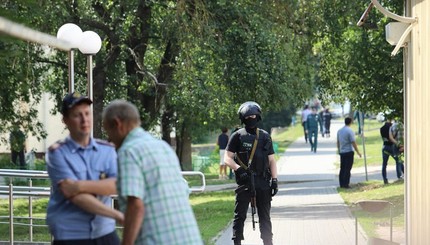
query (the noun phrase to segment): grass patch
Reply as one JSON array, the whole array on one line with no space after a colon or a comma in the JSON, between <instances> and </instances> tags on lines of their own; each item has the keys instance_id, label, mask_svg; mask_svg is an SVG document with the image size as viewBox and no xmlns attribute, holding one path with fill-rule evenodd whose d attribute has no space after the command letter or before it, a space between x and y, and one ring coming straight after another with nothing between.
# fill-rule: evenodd
<instances>
[{"instance_id":1,"label":"grass patch","mask_svg":"<svg viewBox=\"0 0 430 245\"><path fill-rule=\"evenodd\" d=\"M219 185L224 184L235 183L235 182L234 178L230 180L231 179L219 179L219 177L218 173L204 173L205 177L206 185ZM195 186L200 186L202 185L202 181L200 176L184 176L184 177L187 181L190 187ZM229 169L227 169L227 174L229 173Z\"/></svg>"},{"instance_id":2,"label":"grass patch","mask_svg":"<svg viewBox=\"0 0 430 245\"><path fill-rule=\"evenodd\" d=\"M28 211L28 199L20 198L14 200L14 210L13 210L15 218L14 221L14 241L30 241L29 225L30 221L27 217L29 216ZM4 200L0 200L0 214L1 218L0 231L0 240L5 241L10 240L9 223L9 203L7 199L2 199ZM33 225L45 225L46 208L48 200L47 198L42 198L38 199L33 199L33 217L38 218L33 220ZM33 229L33 241L44 242L50 241L50 236L47 227L42 227L34 226Z\"/></svg>"},{"instance_id":3,"label":"grass patch","mask_svg":"<svg viewBox=\"0 0 430 245\"><path fill-rule=\"evenodd\" d=\"M382 127L384 123L379 122L376 120L365 120L364 133L365 136L364 140L365 144L366 160L367 165L372 166L378 166L382 165L382 146L383 142L380 135L380 127ZM359 136L356 136L356 141L361 154L362 152L363 157L361 158L356 157L354 161L354 167L364 167L364 154L363 143L363 138ZM353 130L358 133L357 124L353 124ZM389 161L389 165L390 163L394 164L394 159L391 158Z\"/></svg>"},{"instance_id":4,"label":"grass patch","mask_svg":"<svg viewBox=\"0 0 430 245\"><path fill-rule=\"evenodd\" d=\"M193 194L190 197L190 202L193 208L203 240L204 240L204 244L214 244L213 239L217 234L223 230L233 217L234 203L235 198L234 191L223 191L219 192L209 192L205 193Z\"/></svg>"},{"instance_id":5,"label":"grass patch","mask_svg":"<svg viewBox=\"0 0 430 245\"><path fill-rule=\"evenodd\" d=\"M296 124L293 126L289 127L278 130L277 129L277 133L272 135L272 138L273 142L278 144L278 153L283 153L287 149L289 145L295 141L300 137L304 137L304 135L303 128L301 124Z\"/></svg>"},{"instance_id":6,"label":"grass patch","mask_svg":"<svg viewBox=\"0 0 430 245\"><path fill-rule=\"evenodd\" d=\"M399 227L403 229L405 216L404 215L404 185L403 181L397 181L392 184L385 185L380 182L375 180L351 185L351 189L346 189L338 188L339 193L345 202L350 208L354 216L357 217L359 222L369 237L380 237L381 234L378 234L377 230L382 227L386 228L388 234L390 225L389 220L389 210L388 208L380 212L371 213L363 211L354 204L355 203L362 200L379 200L388 201L393 204L392 212L393 222L393 227Z\"/></svg>"},{"instance_id":7,"label":"grass patch","mask_svg":"<svg viewBox=\"0 0 430 245\"><path fill-rule=\"evenodd\" d=\"M220 192L214 192L191 194L190 201L202 236L206 244L213 244L212 240L218 233L224 229L233 216L234 204L234 200L235 196L233 191L222 191ZM30 241L29 226L23 226L30 223L27 218L15 218L14 237L16 241ZM39 220L34 220L32 224L45 225L46 210L48 198L33 199L33 217L42 218ZM14 217L28 217L28 199L21 198L14 200ZM46 242L50 241L50 235L47 227L33 227L33 241ZM0 218L0 240L5 241L9 240L9 218ZM0 217L9 216L9 205L8 200L2 199L0 202ZM17 225L18 222L24 225Z\"/></svg>"}]
</instances>

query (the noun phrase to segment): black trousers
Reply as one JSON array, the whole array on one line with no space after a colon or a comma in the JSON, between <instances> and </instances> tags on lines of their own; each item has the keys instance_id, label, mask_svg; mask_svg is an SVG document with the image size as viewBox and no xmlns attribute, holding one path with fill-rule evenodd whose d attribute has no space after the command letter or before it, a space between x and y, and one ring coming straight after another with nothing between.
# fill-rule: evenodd
<instances>
[{"instance_id":1,"label":"black trousers","mask_svg":"<svg viewBox=\"0 0 430 245\"><path fill-rule=\"evenodd\" d=\"M25 169L26 167L25 157L24 150L18 151L20 152L12 150L11 153L11 160L16 166L17 164L17 158L19 158L19 164L21 169Z\"/></svg>"},{"instance_id":2,"label":"black trousers","mask_svg":"<svg viewBox=\"0 0 430 245\"><path fill-rule=\"evenodd\" d=\"M120 240L116 232L116 231L113 232L108 234L104 236L94 239L74 240L54 240L52 244L55 245L118 245L120 244Z\"/></svg>"},{"instance_id":3,"label":"black trousers","mask_svg":"<svg viewBox=\"0 0 430 245\"><path fill-rule=\"evenodd\" d=\"M258 218L258 222L262 240L267 242L272 241L273 234L272 233L272 225L270 217L271 202L272 198L270 188L266 189L256 189L256 203ZM243 233L244 223L246 219L248 209L251 197L251 194L249 190L247 190L236 194L236 198L234 214L233 229L233 235L232 240L243 240L244 238Z\"/></svg>"},{"instance_id":4,"label":"black trousers","mask_svg":"<svg viewBox=\"0 0 430 245\"><path fill-rule=\"evenodd\" d=\"M396 170L398 165L399 160L397 155L395 155L393 146L391 145L383 145L382 152L382 157L383 161L382 166L382 176L384 181L388 180L387 179L387 174L386 170L388 162L390 156L395 160L396 164ZM399 175L398 178L400 177Z\"/></svg>"},{"instance_id":5,"label":"black trousers","mask_svg":"<svg viewBox=\"0 0 430 245\"><path fill-rule=\"evenodd\" d=\"M324 134L330 134L330 128L331 122L329 121L325 121L324 124L324 130L325 128Z\"/></svg>"},{"instance_id":6,"label":"black trousers","mask_svg":"<svg viewBox=\"0 0 430 245\"><path fill-rule=\"evenodd\" d=\"M307 143L308 139L308 134L306 132L305 123L307 122L302 122L302 124L304 131L304 135L306 143Z\"/></svg>"},{"instance_id":7,"label":"black trousers","mask_svg":"<svg viewBox=\"0 0 430 245\"><path fill-rule=\"evenodd\" d=\"M351 170L353 165L354 157L354 152L352 151L353 152L341 153L340 154L340 164L339 181L340 187L349 187L350 180L351 174Z\"/></svg>"}]
</instances>

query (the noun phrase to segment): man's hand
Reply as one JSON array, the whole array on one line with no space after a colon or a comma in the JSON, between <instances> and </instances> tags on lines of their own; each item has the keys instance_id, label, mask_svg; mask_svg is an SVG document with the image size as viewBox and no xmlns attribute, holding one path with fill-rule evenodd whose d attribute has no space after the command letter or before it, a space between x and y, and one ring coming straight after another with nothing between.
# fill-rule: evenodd
<instances>
[{"instance_id":1,"label":"man's hand","mask_svg":"<svg viewBox=\"0 0 430 245\"><path fill-rule=\"evenodd\" d=\"M277 194L278 190L278 182L277 178L273 178L272 180L271 187L271 195L274 196Z\"/></svg>"},{"instance_id":2,"label":"man's hand","mask_svg":"<svg viewBox=\"0 0 430 245\"><path fill-rule=\"evenodd\" d=\"M67 199L71 198L81 192L79 186L78 181L76 181L69 179L63 179L65 180L61 180L58 184L60 190Z\"/></svg>"},{"instance_id":3,"label":"man's hand","mask_svg":"<svg viewBox=\"0 0 430 245\"><path fill-rule=\"evenodd\" d=\"M247 172L243 167L239 167L235 172L237 182L240 186L240 184L245 184L246 182L249 178L249 176Z\"/></svg>"},{"instance_id":4,"label":"man's hand","mask_svg":"<svg viewBox=\"0 0 430 245\"><path fill-rule=\"evenodd\" d=\"M124 214L117 210L113 211L115 212L115 219L118 224L123 225L124 225Z\"/></svg>"}]
</instances>

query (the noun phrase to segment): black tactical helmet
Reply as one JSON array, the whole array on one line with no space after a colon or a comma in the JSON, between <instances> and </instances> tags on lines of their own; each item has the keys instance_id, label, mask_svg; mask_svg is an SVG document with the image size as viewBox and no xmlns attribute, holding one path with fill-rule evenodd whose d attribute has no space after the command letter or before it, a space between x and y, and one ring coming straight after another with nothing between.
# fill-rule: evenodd
<instances>
[{"instance_id":1,"label":"black tactical helmet","mask_svg":"<svg viewBox=\"0 0 430 245\"><path fill-rule=\"evenodd\" d=\"M252 115L256 115L259 122L261 119L261 107L255 102L251 101L247 101L240 106L238 110L239 120L240 118L242 122L244 121L245 117Z\"/></svg>"}]
</instances>

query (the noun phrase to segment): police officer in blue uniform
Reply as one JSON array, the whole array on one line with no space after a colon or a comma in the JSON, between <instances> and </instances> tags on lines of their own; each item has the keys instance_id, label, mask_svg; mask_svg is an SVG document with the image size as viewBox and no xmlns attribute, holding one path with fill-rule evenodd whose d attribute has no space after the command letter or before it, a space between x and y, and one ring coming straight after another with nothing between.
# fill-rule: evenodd
<instances>
[{"instance_id":1,"label":"police officer in blue uniform","mask_svg":"<svg viewBox=\"0 0 430 245\"><path fill-rule=\"evenodd\" d=\"M236 194L233 228L233 235L232 239L235 245L240 244L244 238L243 233L244 223L249 205L252 197L255 197L255 201L259 222L259 226L261 235L264 245L271 245L273 236L270 215L271 203L272 197L278 192L276 159L274 157L274 152L271 137L266 131L257 128L257 124L261 119L261 107L255 102L249 101L242 104L239 108L238 112L241 122L245 124L245 128L242 128L234 132L231 136L225 152L225 161L227 165L235 171L237 185Z\"/></svg>"},{"instance_id":2,"label":"police officer in blue uniform","mask_svg":"<svg viewBox=\"0 0 430 245\"><path fill-rule=\"evenodd\" d=\"M92 117L90 107L92 100L73 92L65 97L62 104L63 121L66 125L70 133L68 137L50 146L46 156L47 167L52 186L52 193L49 200L47 210L47 224L54 239L53 244L63 245L76 244L97 244L116 245L120 242L115 230L115 220L121 223L124 219L123 214L116 210L111 208L111 199L110 195L116 192L115 184L117 173L116 153L113 144L100 140L91 137Z\"/></svg>"}]
</instances>

